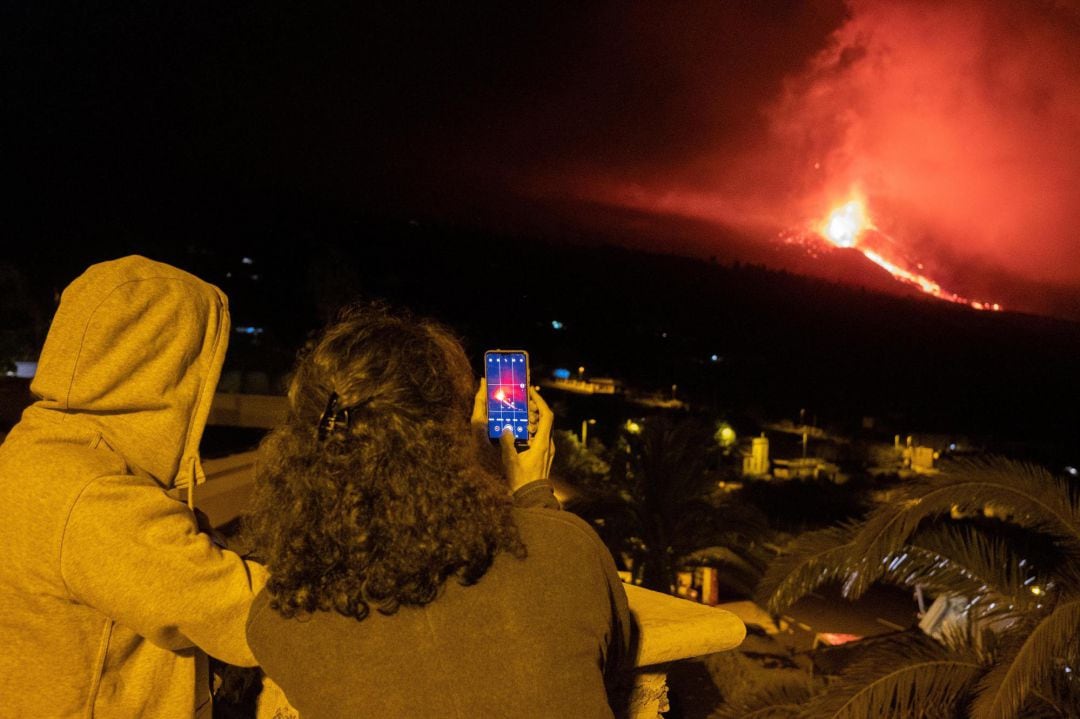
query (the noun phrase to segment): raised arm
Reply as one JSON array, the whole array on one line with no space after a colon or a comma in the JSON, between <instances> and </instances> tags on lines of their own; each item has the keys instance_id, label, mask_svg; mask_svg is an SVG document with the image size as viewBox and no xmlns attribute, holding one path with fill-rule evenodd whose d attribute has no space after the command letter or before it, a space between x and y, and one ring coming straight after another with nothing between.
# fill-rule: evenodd
<instances>
[{"instance_id":1,"label":"raised arm","mask_svg":"<svg viewBox=\"0 0 1080 719\"><path fill-rule=\"evenodd\" d=\"M266 581L265 569L213 544L207 535L199 532L193 513L182 503L170 498L152 481L133 476L101 477L88 485L71 510L65 530L60 559L61 574L72 598L96 609L163 648L178 650L195 646L228 663L240 666L256 666L245 637L245 623L252 599Z\"/></svg>"},{"instance_id":2,"label":"raised arm","mask_svg":"<svg viewBox=\"0 0 1080 719\"><path fill-rule=\"evenodd\" d=\"M500 439L501 467L513 496L515 506L522 508L539 507L553 509L561 509L552 487L549 477L555 449L552 439L553 413L535 388L529 387L529 430L530 438L528 448L519 452L515 445L513 435L507 430ZM481 379L474 403L471 421L478 442L487 445L486 381Z\"/></svg>"}]
</instances>

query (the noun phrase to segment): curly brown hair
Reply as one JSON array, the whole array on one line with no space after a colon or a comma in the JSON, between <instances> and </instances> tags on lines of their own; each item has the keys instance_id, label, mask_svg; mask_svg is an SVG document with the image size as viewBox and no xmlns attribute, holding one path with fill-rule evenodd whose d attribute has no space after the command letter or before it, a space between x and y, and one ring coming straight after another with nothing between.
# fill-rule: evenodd
<instances>
[{"instance_id":1,"label":"curly brown hair","mask_svg":"<svg viewBox=\"0 0 1080 719\"><path fill-rule=\"evenodd\" d=\"M382 613L394 613L400 605L422 605L435 601L442 583L454 575L463 585L478 582L501 550L522 558L526 552L510 513L511 502L506 484L483 468L470 418L475 382L462 346L443 326L374 304L349 306L300 356L288 391L288 418L262 441L251 512L244 529L271 571L267 586L273 608L286 618L324 609L363 620L372 604ZM319 438L319 423L331 393L337 393L340 408L350 408L349 422Z\"/></svg>"}]
</instances>

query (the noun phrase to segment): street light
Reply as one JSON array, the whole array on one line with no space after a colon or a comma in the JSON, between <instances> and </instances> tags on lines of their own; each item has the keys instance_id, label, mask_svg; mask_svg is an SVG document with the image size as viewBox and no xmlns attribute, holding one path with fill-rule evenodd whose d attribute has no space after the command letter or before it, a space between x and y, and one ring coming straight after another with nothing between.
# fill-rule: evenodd
<instances>
[{"instance_id":1,"label":"street light","mask_svg":"<svg viewBox=\"0 0 1080 719\"><path fill-rule=\"evenodd\" d=\"M596 425L596 419L587 419L582 421L581 436L581 441L583 449L587 446L587 430L589 425Z\"/></svg>"},{"instance_id":2,"label":"street light","mask_svg":"<svg viewBox=\"0 0 1080 719\"><path fill-rule=\"evenodd\" d=\"M734 445L737 438L734 429L726 422L722 422L719 426L714 436L717 442L722 448L729 449Z\"/></svg>"}]
</instances>

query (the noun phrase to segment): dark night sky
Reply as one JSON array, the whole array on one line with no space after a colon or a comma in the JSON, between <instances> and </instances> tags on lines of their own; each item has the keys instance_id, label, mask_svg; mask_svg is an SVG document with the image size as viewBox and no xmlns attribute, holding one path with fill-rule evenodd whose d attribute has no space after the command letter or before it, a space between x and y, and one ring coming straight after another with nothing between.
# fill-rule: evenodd
<instances>
[{"instance_id":1,"label":"dark night sky","mask_svg":"<svg viewBox=\"0 0 1080 719\"><path fill-rule=\"evenodd\" d=\"M229 244L271 235L284 216L398 214L557 237L599 234L656 249L769 261L779 232L801 233L854 190L865 197L879 229L891 235L896 256L920 262L944 285L1018 307L1080 316L1080 245L1073 231L1080 219L1080 12L1074 2L850 2L516 3L296 3L270 2L154 4L124 2L8 4L0 11L6 192L4 225L15 260L100 259L121 250L191 239ZM802 256L794 269L829 274L818 261Z\"/></svg>"}]
</instances>

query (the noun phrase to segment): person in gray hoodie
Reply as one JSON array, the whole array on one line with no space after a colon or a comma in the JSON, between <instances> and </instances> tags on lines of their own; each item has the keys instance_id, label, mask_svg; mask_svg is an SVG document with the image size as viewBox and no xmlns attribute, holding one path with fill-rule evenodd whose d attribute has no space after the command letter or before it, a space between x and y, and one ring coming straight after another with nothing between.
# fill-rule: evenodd
<instances>
[{"instance_id":1,"label":"person in gray hoodie","mask_svg":"<svg viewBox=\"0 0 1080 719\"><path fill-rule=\"evenodd\" d=\"M211 709L207 652L229 664L255 666L243 625L252 599L265 581L264 569L214 545L200 529L190 506L194 486L205 479L197 452L225 355L230 327L226 297L220 290L183 271L137 256L94 265L66 288L50 328L31 389L37 398L0 446L0 545L5 551L0 576L0 717L89 717L106 719L210 717ZM173 488L188 492L188 504L167 494Z\"/></svg>"}]
</instances>

